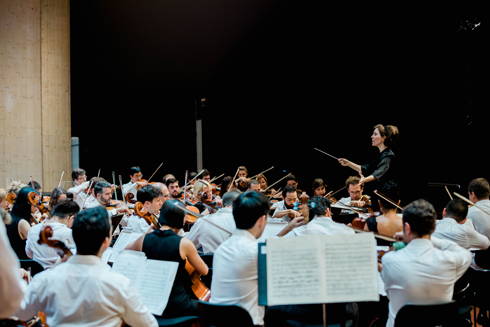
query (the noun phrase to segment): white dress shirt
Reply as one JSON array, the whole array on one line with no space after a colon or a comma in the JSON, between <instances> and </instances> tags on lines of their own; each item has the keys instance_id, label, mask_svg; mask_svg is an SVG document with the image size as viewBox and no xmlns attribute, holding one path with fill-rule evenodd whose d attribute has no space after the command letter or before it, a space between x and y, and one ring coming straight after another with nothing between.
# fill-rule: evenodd
<instances>
[{"instance_id":1,"label":"white dress shirt","mask_svg":"<svg viewBox=\"0 0 490 327\"><path fill-rule=\"evenodd\" d=\"M398 311L406 304L429 304L452 301L454 283L461 277L470 265L472 258L470 251L464 249L452 241L443 240L432 237L431 240L425 239L414 239L403 249L386 253L382 258L383 268L381 274L389 300L389 314L387 327L393 326Z\"/></svg>"},{"instance_id":2,"label":"white dress shirt","mask_svg":"<svg viewBox=\"0 0 490 327\"><path fill-rule=\"evenodd\" d=\"M490 239L490 215L487 213L490 213L490 200L481 200L477 202L475 206L471 206L468 210L467 216L472 222L477 232L481 233ZM485 210L485 212L476 207L477 206Z\"/></svg>"},{"instance_id":3,"label":"white dress shirt","mask_svg":"<svg viewBox=\"0 0 490 327\"><path fill-rule=\"evenodd\" d=\"M257 264L258 248L257 239L250 233L246 230L236 229L235 233L218 247L213 256L213 275L211 289L211 303L239 305L247 310L252 318L255 325L263 325L264 307L258 305L258 279Z\"/></svg>"},{"instance_id":4,"label":"white dress shirt","mask_svg":"<svg viewBox=\"0 0 490 327\"><path fill-rule=\"evenodd\" d=\"M333 221L331 217L319 216L321 217L316 217L306 225L303 234L311 234L332 235L351 235L356 234L354 230L344 224Z\"/></svg>"},{"instance_id":5,"label":"white dress shirt","mask_svg":"<svg viewBox=\"0 0 490 327\"><path fill-rule=\"evenodd\" d=\"M123 321L132 326L158 326L156 319L142 302L134 287L130 285L129 279L117 273L111 271L109 266L101 262L100 258L96 256L80 255L75 255L66 262L36 275L29 285L20 310L16 314L19 318L25 320L30 318L39 311L43 311L47 317L47 325L61 327L72 326L81 326L88 327L93 326L120 327Z\"/></svg>"},{"instance_id":6,"label":"white dress shirt","mask_svg":"<svg viewBox=\"0 0 490 327\"><path fill-rule=\"evenodd\" d=\"M128 193L132 193L134 196L133 200L135 201L137 200L136 195L137 197L137 183L134 183L130 181L130 182L127 183L122 185L122 192L123 196L127 195Z\"/></svg>"},{"instance_id":7,"label":"white dress shirt","mask_svg":"<svg viewBox=\"0 0 490 327\"><path fill-rule=\"evenodd\" d=\"M123 229L124 231L138 233L146 233L150 227L150 226L146 221L145 219L140 217L136 215L132 215L128 217L124 217L124 222Z\"/></svg>"},{"instance_id":8,"label":"white dress shirt","mask_svg":"<svg viewBox=\"0 0 490 327\"><path fill-rule=\"evenodd\" d=\"M79 205L82 210L83 208L84 202L88 195L84 192L83 191L90 186L90 182L88 181L85 182L80 184L72 187L67 190L67 193L72 193L73 195L73 200Z\"/></svg>"},{"instance_id":9,"label":"white dress shirt","mask_svg":"<svg viewBox=\"0 0 490 327\"><path fill-rule=\"evenodd\" d=\"M37 224L31 227L28 233L25 250L28 257L34 260L42 265L45 270L61 262L60 251L45 244L38 244L40 232L47 224L53 228L53 237L50 239L61 241L71 250L72 254L76 254L76 247L73 238L71 229L64 224L52 220L48 220L42 223Z\"/></svg>"},{"instance_id":10,"label":"white dress shirt","mask_svg":"<svg viewBox=\"0 0 490 327\"><path fill-rule=\"evenodd\" d=\"M185 236L194 243L197 248L202 247L203 253L215 252L218 247L233 234L236 229L236 227L231 207L226 207L218 210L216 213L199 218L193 225L190 230Z\"/></svg>"},{"instance_id":11,"label":"white dress shirt","mask_svg":"<svg viewBox=\"0 0 490 327\"><path fill-rule=\"evenodd\" d=\"M19 267L19 263L17 258L9 243L4 223L0 218L0 304L0 318L6 318L12 315L16 311L20 304L23 294L23 285L20 279Z\"/></svg>"},{"instance_id":12,"label":"white dress shirt","mask_svg":"<svg viewBox=\"0 0 490 327\"><path fill-rule=\"evenodd\" d=\"M474 227L471 221L467 219L463 224L458 223L454 218L447 217L437 221L436 228L432 236L442 239L447 239L456 243L466 249L487 249L490 245L490 240L484 235L477 232Z\"/></svg>"},{"instance_id":13,"label":"white dress shirt","mask_svg":"<svg viewBox=\"0 0 490 327\"><path fill-rule=\"evenodd\" d=\"M284 200L274 203L271 207L271 209L275 209L274 213L273 213L272 217L276 217L276 215L277 213L288 209L285 205L285 201Z\"/></svg>"}]
</instances>

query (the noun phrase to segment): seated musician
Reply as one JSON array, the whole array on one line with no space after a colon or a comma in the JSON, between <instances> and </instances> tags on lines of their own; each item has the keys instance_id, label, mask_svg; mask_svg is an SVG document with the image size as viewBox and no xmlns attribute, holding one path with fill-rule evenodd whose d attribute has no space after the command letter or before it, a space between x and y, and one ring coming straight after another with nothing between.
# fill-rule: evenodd
<instances>
[{"instance_id":1,"label":"seated musician","mask_svg":"<svg viewBox=\"0 0 490 327\"><path fill-rule=\"evenodd\" d=\"M224 194L222 200L224 206L215 213L199 219L195 222L190 230L185 237L193 242L197 249L201 248L203 253L207 253L214 252L219 246L222 243L232 235L236 228L235 222L232 213L232 205L234 200L239 196L238 192L231 191Z\"/></svg>"},{"instance_id":2,"label":"seated musician","mask_svg":"<svg viewBox=\"0 0 490 327\"><path fill-rule=\"evenodd\" d=\"M349 197L345 197L338 200L339 203L355 207L362 208L366 206L366 202L361 200L363 193L363 186L360 182L361 178L357 176L351 176L347 178L345 183ZM347 209L343 209L340 214L354 214L355 212L351 210Z\"/></svg>"},{"instance_id":3,"label":"seated musician","mask_svg":"<svg viewBox=\"0 0 490 327\"><path fill-rule=\"evenodd\" d=\"M260 192L261 190L261 186L258 180L255 179L251 179L249 183L248 191L253 191Z\"/></svg>"},{"instance_id":4,"label":"seated musician","mask_svg":"<svg viewBox=\"0 0 490 327\"><path fill-rule=\"evenodd\" d=\"M94 197L95 201L94 200L88 201L85 205L86 208L90 208L98 206L109 207L112 199L113 189L112 185L105 181L98 181L93 188ZM108 213L110 218L116 215L124 213L131 214L128 208L122 204L118 204L118 207L108 210Z\"/></svg>"},{"instance_id":5,"label":"seated musician","mask_svg":"<svg viewBox=\"0 0 490 327\"><path fill-rule=\"evenodd\" d=\"M299 212L293 209L296 202L298 202L298 196L296 188L291 186L287 186L283 189L282 193L284 200L275 203L272 207L275 210L272 216L274 218L283 218L287 219L302 216Z\"/></svg>"},{"instance_id":6,"label":"seated musician","mask_svg":"<svg viewBox=\"0 0 490 327\"><path fill-rule=\"evenodd\" d=\"M197 180L193 187L193 198L195 202L194 206L198 208L200 213L204 215L216 212L215 211L214 206L212 208L209 204L213 202L213 197L211 185L207 182L203 180Z\"/></svg>"},{"instance_id":7,"label":"seated musician","mask_svg":"<svg viewBox=\"0 0 490 327\"><path fill-rule=\"evenodd\" d=\"M468 210L468 218L473 224L476 230L490 239L490 185L488 181L484 178L475 178L469 183L468 188L468 194L469 200L476 204L476 206L471 206Z\"/></svg>"},{"instance_id":8,"label":"seated musician","mask_svg":"<svg viewBox=\"0 0 490 327\"><path fill-rule=\"evenodd\" d=\"M144 252L148 259L179 262L179 265L167 306L162 315L164 317L171 317L197 314L197 306L194 295L191 288L191 281L188 273L185 268L186 259L192 265L199 274L204 275L208 274L208 267L200 257L193 243L189 240L178 235L183 227L185 214L183 210L184 206L179 200L167 200L160 210L159 222L162 226L161 229L152 232L142 236L133 243L128 245L127 249Z\"/></svg>"},{"instance_id":9,"label":"seated musician","mask_svg":"<svg viewBox=\"0 0 490 327\"><path fill-rule=\"evenodd\" d=\"M138 202L141 202L143 205L143 211L152 213L157 217L162 206L165 201L164 195L161 191L161 189L157 188L153 185L146 185L137 191ZM140 233L145 233L149 231L151 226L146 220L140 217L135 213L127 218L127 226L123 229L131 232Z\"/></svg>"},{"instance_id":10,"label":"seated musician","mask_svg":"<svg viewBox=\"0 0 490 327\"><path fill-rule=\"evenodd\" d=\"M326 185L322 178L317 178L313 180L312 187L311 189L312 193L311 193L313 197L316 196L321 196L321 197L325 196L326 192Z\"/></svg>"},{"instance_id":11,"label":"seated musician","mask_svg":"<svg viewBox=\"0 0 490 327\"><path fill-rule=\"evenodd\" d=\"M209 183L211 180L211 174L207 169L203 169L203 171L201 175L201 179Z\"/></svg>"},{"instance_id":12,"label":"seated musician","mask_svg":"<svg viewBox=\"0 0 490 327\"><path fill-rule=\"evenodd\" d=\"M14 252L9 243L6 232L4 221L10 220L10 217L6 211L0 208L0 304L0 319L10 317L18 308L23 296L23 287L19 272L19 262Z\"/></svg>"},{"instance_id":13,"label":"seated musician","mask_svg":"<svg viewBox=\"0 0 490 327\"><path fill-rule=\"evenodd\" d=\"M51 192L48 208L50 211L60 202L67 200L67 191L60 187L55 187Z\"/></svg>"},{"instance_id":14,"label":"seated musician","mask_svg":"<svg viewBox=\"0 0 490 327\"><path fill-rule=\"evenodd\" d=\"M28 201L28 194L31 192L35 192L35 190L29 187L23 187L18 193L14 204L11 213L12 220L10 224L7 225L7 234L11 245L19 259L29 259L26 254L25 249L26 241L29 230L31 227L30 223L33 221L32 214L37 209Z\"/></svg>"},{"instance_id":15,"label":"seated musician","mask_svg":"<svg viewBox=\"0 0 490 327\"><path fill-rule=\"evenodd\" d=\"M176 178L170 178L165 181L165 185L166 185L169 191L170 195L170 199L180 199L182 194L181 193L180 189L179 182Z\"/></svg>"},{"instance_id":16,"label":"seated musician","mask_svg":"<svg viewBox=\"0 0 490 327\"><path fill-rule=\"evenodd\" d=\"M36 275L28 286L21 308L16 314L20 319L27 320L40 311L45 312L48 326L74 325L87 326L121 326L123 321L132 326L158 326L155 318L141 300L135 289L127 278L118 273L112 272L109 266L102 262L100 258L111 242L112 227L106 209L99 206L81 211L73 223L72 231L77 250L77 254L64 263Z\"/></svg>"},{"instance_id":17,"label":"seated musician","mask_svg":"<svg viewBox=\"0 0 490 327\"><path fill-rule=\"evenodd\" d=\"M36 181L32 180L26 185L29 187L33 188L36 192L41 193L42 193L42 187L40 183Z\"/></svg>"},{"instance_id":18,"label":"seated musician","mask_svg":"<svg viewBox=\"0 0 490 327\"><path fill-rule=\"evenodd\" d=\"M125 196L129 193L133 194L133 200L137 201L137 192L138 188L142 187L148 184L146 181L142 181L143 173L142 175L141 168L137 166L136 166L129 168L129 173L130 181L127 183L122 185L122 192L123 196Z\"/></svg>"},{"instance_id":19,"label":"seated musician","mask_svg":"<svg viewBox=\"0 0 490 327\"><path fill-rule=\"evenodd\" d=\"M105 179L101 177L92 177L88 183L86 188L82 191L84 192L79 193L79 200L83 200L80 205L81 210L88 208L91 208L100 205L94 193L95 185L99 182L105 182L107 183ZM79 202L80 201L76 201L77 196L74 195L74 199L78 204Z\"/></svg>"},{"instance_id":20,"label":"seated musician","mask_svg":"<svg viewBox=\"0 0 490 327\"><path fill-rule=\"evenodd\" d=\"M62 242L70 249L72 253L76 252L75 244L72 235L71 227L73 223L75 215L78 213L80 208L76 202L70 200L66 200L56 205L52 212L52 216L41 223L34 225L29 231L27 238L26 246L25 250L28 257L31 258L42 265L44 269L48 269L61 262L61 258L56 250L43 244L38 244L39 236L42 229L47 225L51 226L53 229L53 236L51 239L57 240Z\"/></svg>"},{"instance_id":21,"label":"seated musician","mask_svg":"<svg viewBox=\"0 0 490 327\"><path fill-rule=\"evenodd\" d=\"M371 231L385 236L392 237L398 232L401 232L403 228L402 215L397 213L397 207L393 204L380 197L379 197L378 201L381 214L380 216L367 218L364 227L365 231ZM389 181L383 184L382 184L379 190L381 194L385 196L396 204L400 203L398 188L395 182Z\"/></svg>"},{"instance_id":22,"label":"seated musician","mask_svg":"<svg viewBox=\"0 0 490 327\"><path fill-rule=\"evenodd\" d=\"M490 245L490 240L484 235L477 232L469 219L467 219L468 207L464 201L460 199L454 199L449 201L443 211L443 219L437 221L436 227L433 236L438 238L450 240L467 249L487 249Z\"/></svg>"},{"instance_id":23,"label":"seated musician","mask_svg":"<svg viewBox=\"0 0 490 327\"><path fill-rule=\"evenodd\" d=\"M432 205L424 200L417 200L406 206L403 212L403 233L399 236L407 245L403 249L386 253L382 258L382 268L381 275L389 301L389 314L387 327L393 327L396 315L405 304L428 304L448 302L452 300L454 283L462 276L473 260L470 252L451 241L439 239L431 236L435 228L436 213Z\"/></svg>"},{"instance_id":24,"label":"seated musician","mask_svg":"<svg viewBox=\"0 0 490 327\"><path fill-rule=\"evenodd\" d=\"M83 208L83 204L88 196L88 194L84 192L89 186L90 182L87 179L86 172L84 169L79 168L72 170L72 176L73 186L67 190L67 193L73 194L73 198L81 208Z\"/></svg>"}]
</instances>

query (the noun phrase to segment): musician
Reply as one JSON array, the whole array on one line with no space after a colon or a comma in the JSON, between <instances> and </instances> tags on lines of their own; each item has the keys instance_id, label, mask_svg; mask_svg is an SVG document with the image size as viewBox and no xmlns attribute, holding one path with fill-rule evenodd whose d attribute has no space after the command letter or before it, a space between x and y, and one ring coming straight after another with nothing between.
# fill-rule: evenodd
<instances>
[{"instance_id":1,"label":"musician","mask_svg":"<svg viewBox=\"0 0 490 327\"><path fill-rule=\"evenodd\" d=\"M153 232L142 236L133 243L128 246L127 249L144 252L148 259L179 262L179 265L167 306L163 312L163 316L168 317L172 317L197 314L197 306L194 295L191 289L191 283L189 275L185 269L185 263L187 259L200 275L206 275L208 272L208 268L199 255L193 243L189 240L178 235L183 227L185 214L183 210L184 206L179 200L169 200L162 206L158 222L162 225L161 229L153 231Z\"/></svg>"},{"instance_id":2,"label":"musician","mask_svg":"<svg viewBox=\"0 0 490 327\"><path fill-rule=\"evenodd\" d=\"M360 183L363 184L372 182L376 182L373 187L379 187L384 183L388 181L392 181L398 184L398 178L396 169L395 158L396 158L392 148L399 134L398 127L391 125L387 125L377 124L374 128L371 138L372 144L373 147L377 147L379 151L379 155L376 161L363 165L356 164L344 158L339 158L339 163L343 166L347 166L358 172L361 177Z\"/></svg>"},{"instance_id":3,"label":"musician","mask_svg":"<svg viewBox=\"0 0 490 327\"><path fill-rule=\"evenodd\" d=\"M11 245L19 259L29 259L25 252L26 239L31 226L30 223L32 220L32 214L38 209L30 203L28 199L28 194L31 192L35 192L35 190L29 187L23 187L18 193L11 212L12 222L7 226L7 233Z\"/></svg>"},{"instance_id":4,"label":"musician","mask_svg":"<svg viewBox=\"0 0 490 327\"><path fill-rule=\"evenodd\" d=\"M260 192L261 190L261 186L258 180L255 179L251 179L249 183L248 191L253 191Z\"/></svg>"},{"instance_id":5,"label":"musician","mask_svg":"<svg viewBox=\"0 0 490 327\"><path fill-rule=\"evenodd\" d=\"M133 194L134 198L132 199L137 200L137 192L138 188L142 187L148 184L148 182L144 181L142 181L143 173L141 172L141 168L137 166L136 166L129 168L129 173L130 181L127 183L122 185L122 192L123 196L125 196L129 193Z\"/></svg>"},{"instance_id":6,"label":"musician","mask_svg":"<svg viewBox=\"0 0 490 327\"><path fill-rule=\"evenodd\" d=\"M248 169L244 166L239 166L238 169L237 178L247 178L248 176Z\"/></svg>"},{"instance_id":7,"label":"musician","mask_svg":"<svg viewBox=\"0 0 490 327\"><path fill-rule=\"evenodd\" d=\"M67 200L67 191L60 187L57 187L53 189L50 196L50 200L48 205L48 209L51 211L57 204L63 201Z\"/></svg>"},{"instance_id":8,"label":"musician","mask_svg":"<svg viewBox=\"0 0 490 327\"><path fill-rule=\"evenodd\" d=\"M290 186L295 188L298 189L298 181L296 177L294 175L290 174L285 178L286 184L286 186Z\"/></svg>"},{"instance_id":9,"label":"musician","mask_svg":"<svg viewBox=\"0 0 490 327\"><path fill-rule=\"evenodd\" d=\"M73 236L77 250L77 254L64 263L35 276L29 285L20 310L15 314L21 319L25 320L30 318L40 310L47 315L47 325L52 326L71 325L75 323L81 326L98 326L119 327L124 322L132 326L158 326L157 321L142 302L139 295L126 277L112 271L108 265L102 262L100 258L111 242L111 224L106 210L100 206L80 211L72 226Z\"/></svg>"},{"instance_id":10,"label":"musician","mask_svg":"<svg viewBox=\"0 0 490 327\"><path fill-rule=\"evenodd\" d=\"M88 194L84 192L89 186L90 182L87 181L86 170L79 168L72 170L72 176L73 186L67 190L67 193L71 193L73 196L74 202L75 200L82 210L83 204L88 196Z\"/></svg>"},{"instance_id":11,"label":"musician","mask_svg":"<svg viewBox=\"0 0 490 327\"><path fill-rule=\"evenodd\" d=\"M364 186L361 183L361 178L356 176L351 176L347 178L345 183L349 197L340 198L339 203L360 208L366 206L366 202L361 200L363 193ZM355 212L347 209L343 209L340 214L354 214Z\"/></svg>"},{"instance_id":12,"label":"musician","mask_svg":"<svg viewBox=\"0 0 490 327\"><path fill-rule=\"evenodd\" d=\"M405 207L403 213L403 234L400 233L400 238L407 243L406 247L400 250L387 252L382 258L382 267L381 276L384 282L387 295L389 299L389 314L387 327L393 327L395 318L400 308L407 304L427 304L448 302L452 300L454 283L463 275L471 263L472 257L470 252L451 241L438 239L431 236L435 227L436 213L432 205L424 200L417 200Z\"/></svg>"},{"instance_id":13,"label":"musician","mask_svg":"<svg viewBox=\"0 0 490 327\"><path fill-rule=\"evenodd\" d=\"M489 201L490 193L490 186L488 181L484 178L476 178L469 183L468 188L469 200L476 204L476 205L469 208L468 213L468 217L475 227L476 231L484 235L490 239L490 199Z\"/></svg>"},{"instance_id":14,"label":"musician","mask_svg":"<svg viewBox=\"0 0 490 327\"><path fill-rule=\"evenodd\" d=\"M316 196L310 199L308 206L309 208L310 221L302 227L297 228L292 231L296 235L309 234L332 235L354 235L355 233L353 229L341 223L333 222L330 209L330 201L322 196Z\"/></svg>"},{"instance_id":15,"label":"musician","mask_svg":"<svg viewBox=\"0 0 490 327\"><path fill-rule=\"evenodd\" d=\"M398 188L394 182L390 181L382 185L379 192L390 200L395 203L391 203L380 197L379 197L378 201L381 213L381 215L376 217L371 217L367 219L364 229L367 231L371 231L385 236L392 237L398 232L402 232L403 226L402 218L401 214L397 214L397 208L394 204L399 204L400 202L400 198Z\"/></svg>"},{"instance_id":16,"label":"musician","mask_svg":"<svg viewBox=\"0 0 490 327\"><path fill-rule=\"evenodd\" d=\"M201 179L209 183L211 180L211 174L207 169L203 169L203 171L201 175Z\"/></svg>"},{"instance_id":17,"label":"musician","mask_svg":"<svg viewBox=\"0 0 490 327\"><path fill-rule=\"evenodd\" d=\"M155 187L154 185L146 185L137 191L139 202L143 203L143 212L149 212L158 217L160 210L166 199L160 189ZM140 233L144 233L148 232L151 226L144 219L140 217L133 213L127 220L127 226L123 229L131 232ZM168 190L167 193L168 196Z\"/></svg>"},{"instance_id":18,"label":"musician","mask_svg":"<svg viewBox=\"0 0 490 327\"><path fill-rule=\"evenodd\" d=\"M293 209L295 203L299 201L296 188L291 186L287 186L283 189L282 194L284 200L275 203L272 207L275 210L272 216L274 218L293 218L301 216L299 212Z\"/></svg>"},{"instance_id":19,"label":"musician","mask_svg":"<svg viewBox=\"0 0 490 327\"><path fill-rule=\"evenodd\" d=\"M98 206L109 207L112 199L112 194L113 190L112 185L105 181L100 181L94 184L93 191L94 195L89 198L85 204L85 208L92 208ZM125 214L132 214L126 206L118 205L119 207L108 210L109 217L112 218L112 216L124 213Z\"/></svg>"},{"instance_id":20,"label":"musician","mask_svg":"<svg viewBox=\"0 0 490 327\"><path fill-rule=\"evenodd\" d=\"M326 192L326 185L322 178L317 178L313 180L311 191L312 189L312 196L321 196L321 197L325 196Z\"/></svg>"},{"instance_id":21,"label":"musician","mask_svg":"<svg viewBox=\"0 0 490 327\"><path fill-rule=\"evenodd\" d=\"M211 185L207 182L203 180L197 180L194 185L193 190L193 197L196 202L194 206L198 208L200 213L205 215L210 213L214 213L216 204L215 202L213 207L209 204L213 203L213 197Z\"/></svg>"},{"instance_id":22,"label":"musician","mask_svg":"<svg viewBox=\"0 0 490 327\"><path fill-rule=\"evenodd\" d=\"M169 191L171 200L172 199L180 199L181 195L180 189L179 182L177 179L173 178L168 178L165 183Z\"/></svg>"},{"instance_id":23,"label":"musician","mask_svg":"<svg viewBox=\"0 0 490 327\"><path fill-rule=\"evenodd\" d=\"M4 221L10 219L7 212L0 208L0 303L2 304L0 307L0 319L10 317L18 308L23 296L23 287L19 272L19 263L15 254L8 241Z\"/></svg>"},{"instance_id":24,"label":"musician","mask_svg":"<svg viewBox=\"0 0 490 327\"><path fill-rule=\"evenodd\" d=\"M213 265L213 274L211 290L211 303L239 305L247 310L252 318L255 325L263 325L264 307L258 305L258 288L257 259L258 251L257 240L262 234L266 225L269 208L269 201L263 194L256 192L244 192L233 202L233 215L237 229L234 234L220 245L214 254Z\"/></svg>"},{"instance_id":25,"label":"musician","mask_svg":"<svg viewBox=\"0 0 490 327\"><path fill-rule=\"evenodd\" d=\"M268 181L265 175L261 174L258 174L256 178L260 185L260 189L261 191L265 191L268 187Z\"/></svg>"},{"instance_id":26,"label":"musician","mask_svg":"<svg viewBox=\"0 0 490 327\"><path fill-rule=\"evenodd\" d=\"M236 227L232 212L232 205L234 200L238 197L240 193L231 191L224 194L222 199L223 205L216 213L197 219L190 230L185 237L192 241L197 249L201 248L203 253L215 252L219 245L229 238L235 230Z\"/></svg>"},{"instance_id":27,"label":"musician","mask_svg":"<svg viewBox=\"0 0 490 327\"><path fill-rule=\"evenodd\" d=\"M41 194L42 192L42 188L40 183L36 181L32 180L27 184L27 186L32 188L37 192Z\"/></svg>"},{"instance_id":28,"label":"musician","mask_svg":"<svg viewBox=\"0 0 490 327\"><path fill-rule=\"evenodd\" d=\"M42 265L44 269L51 268L62 261L56 249L47 246L43 244L38 244L41 230L47 225L51 226L53 229L53 236L51 239L57 240L62 242L69 248L72 253L76 253L76 249L72 234L71 228L76 214L81 210L76 202L69 200L65 200L56 205L52 211L52 216L41 223L34 225L29 231L25 249L27 256Z\"/></svg>"},{"instance_id":29,"label":"musician","mask_svg":"<svg viewBox=\"0 0 490 327\"><path fill-rule=\"evenodd\" d=\"M467 219L468 207L464 201L460 199L454 199L449 201L443 211L443 219L437 221L436 228L433 236L438 238L450 240L467 249L487 249L490 245L490 240L484 235L477 232L470 220Z\"/></svg>"},{"instance_id":30,"label":"musician","mask_svg":"<svg viewBox=\"0 0 490 327\"><path fill-rule=\"evenodd\" d=\"M8 210L9 203L8 202L6 198L7 198L7 191L4 189L0 188L0 209Z\"/></svg>"},{"instance_id":31,"label":"musician","mask_svg":"<svg viewBox=\"0 0 490 327\"><path fill-rule=\"evenodd\" d=\"M169 173L169 174L164 175L162 179L163 183L165 183L166 185L167 180L172 179L176 179L174 175Z\"/></svg>"}]
</instances>

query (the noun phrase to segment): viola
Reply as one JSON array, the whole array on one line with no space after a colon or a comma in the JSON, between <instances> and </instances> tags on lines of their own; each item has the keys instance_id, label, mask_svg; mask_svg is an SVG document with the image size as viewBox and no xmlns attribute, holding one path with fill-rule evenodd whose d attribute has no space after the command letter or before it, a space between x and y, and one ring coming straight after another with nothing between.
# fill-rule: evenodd
<instances>
[{"instance_id":1,"label":"viola","mask_svg":"<svg viewBox=\"0 0 490 327\"><path fill-rule=\"evenodd\" d=\"M207 286L201 281L200 276L195 269L189 262L187 259L185 266L186 271L189 273L191 279L192 285L191 287L193 292L197 299L201 300L202 301L208 301L210 300L211 292Z\"/></svg>"},{"instance_id":2,"label":"viola","mask_svg":"<svg viewBox=\"0 0 490 327\"><path fill-rule=\"evenodd\" d=\"M201 217L201 215L199 209L193 205L188 204L186 203L191 203L186 201L185 213L184 222L191 223L191 224L196 222L199 217Z\"/></svg>"},{"instance_id":3,"label":"viola","mask_svg":"<svg viewBox=\"0 0 490 327\"><path fill-rule=\"evenodd\" d=\"M39 236L38 244L45 244L53 248L59 249L63 252L63 256L68 256L68 257L73 255L71 251L62 241L56 240L52 240L49 238L53 237L53 230L51 226L47 225L41 229Z\"/></svg>"},{"instance_id":4,"label":"viola","mask_svg":"<svg viewBox=\"0 0 490 327\"><path fill-rule=\"evenodd\" d=\"M134 207L135 213L138 216L142 218L151 226L156 229L160 229L161 227L160 222L159 224L158 219L155 215L148 211L144 211L143 208L143 203L141 202L136 202Z\"/></svg>"}]
</instances>

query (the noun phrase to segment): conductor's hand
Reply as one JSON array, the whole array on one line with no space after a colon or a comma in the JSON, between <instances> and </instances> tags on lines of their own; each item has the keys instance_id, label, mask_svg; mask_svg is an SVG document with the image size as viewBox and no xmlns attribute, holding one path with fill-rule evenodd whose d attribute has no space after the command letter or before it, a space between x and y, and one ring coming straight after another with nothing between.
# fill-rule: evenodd
<instances>
[{"instance_id":1,"label":"conductor's hand","mask_svg":"<svg viewBox=\"0 0 490 327\"><path fill-rule=\"evenodd\" d=\"M338 161L342 166L348 166L352 163L350 161L344 158L339 158Z\"/></svg>"}]
</instances>

